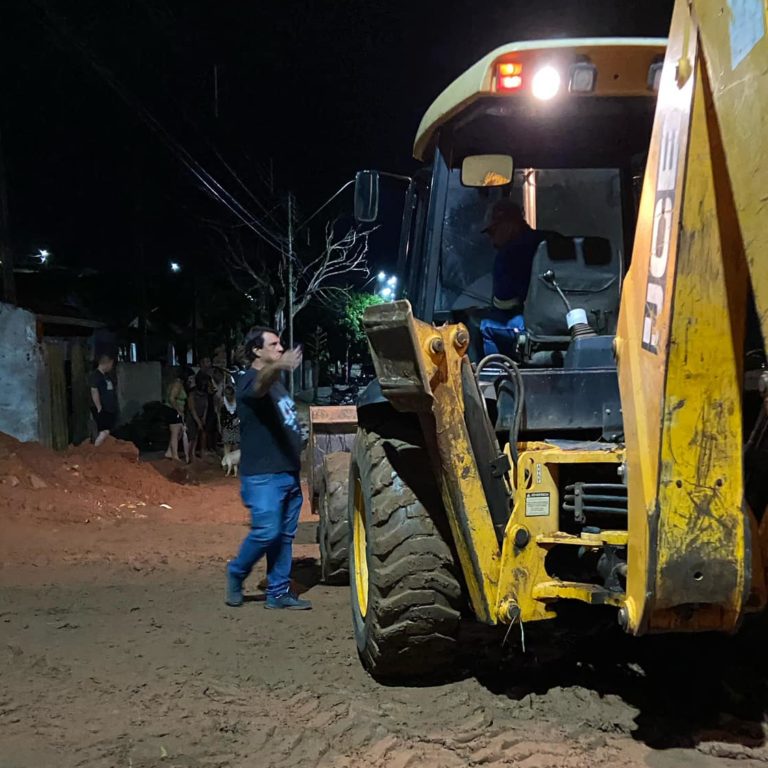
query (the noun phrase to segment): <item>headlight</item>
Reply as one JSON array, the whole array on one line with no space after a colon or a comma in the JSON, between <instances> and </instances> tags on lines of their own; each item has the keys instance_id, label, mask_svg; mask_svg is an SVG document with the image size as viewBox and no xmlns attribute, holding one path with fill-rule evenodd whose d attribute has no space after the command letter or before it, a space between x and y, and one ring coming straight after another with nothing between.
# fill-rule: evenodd
<instances>
[{"instance_id":1,"label":"headlight","mask_svg":"<svg viewBox=\"0 0 768 768\"><path fill-rule=\"evenodd\" d=\"M547 65L538 70L534 75L531 86L533 95L540 100L550 100L556 95L560 88L561 80L560 74L553 66Z\"/></svg>"}]
</instances>

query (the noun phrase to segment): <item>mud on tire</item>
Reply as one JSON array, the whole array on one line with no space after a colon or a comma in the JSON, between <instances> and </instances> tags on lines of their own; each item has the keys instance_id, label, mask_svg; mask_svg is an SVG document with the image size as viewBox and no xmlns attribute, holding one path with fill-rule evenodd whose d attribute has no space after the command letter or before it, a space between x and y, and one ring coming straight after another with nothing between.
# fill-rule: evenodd
<instances>
[{"instance_id":1,"label":"mud on tire","mask_svg":"<svg viewBox=\"0 0 768 768\"><path fill-rule=\"evenodd\" d=\"M325 455L323 461L318 503L319 516L318 533L322 581L327 584L344 585L349 584L349 550L348 499L350 454L340 452Z\"/></svg>"},{"instance_id":2,"label":"mud on tire","mask_svg":"<svg viewBox=\"0 0 768 768\"><path fill-rule=\"evenodd\" d=\"M397 437L386 437L374 431L360 428L352 452L349 505L351 602L356 643L364 667L377 679L393 679L435 677L448 670L455 657L463 594L454 555L448 543L450 539L441 500L425 449L420 445L418 432L403 440L405 430L393 429Z\"/></svg>"}]
</instances>

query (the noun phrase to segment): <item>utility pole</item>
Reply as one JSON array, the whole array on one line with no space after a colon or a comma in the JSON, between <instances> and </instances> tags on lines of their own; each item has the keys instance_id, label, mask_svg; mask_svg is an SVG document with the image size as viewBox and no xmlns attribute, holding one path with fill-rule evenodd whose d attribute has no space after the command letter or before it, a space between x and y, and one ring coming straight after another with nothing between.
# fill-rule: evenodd
<instances>
[{"instance_id":1,"label":"utility pole","mask_svg":"<svg viewBox=\"0 0 768 768\"><path fill-rule=\"evenodd\" d=\"M288 295L287 299L288 349L294 349L293 322L294 296L293 261L293 197L292 192L288 192L288 199ZM295 388L295 377L294 372L291 372L289 377L290 381L289 392L293 397Z\"/></svg>"},{"instance_id":2,"label":"utility pole","mask_svg":"<svg viewBox=\"0 0 768 768\"><path fill-rule=\"evenodd\" d=\"M194 258L190 260L190 265L192 292L192 341L193 363L199 364L198 349L198 298L196 268L196 261Z\"/></svg>"},{"instance_id":3,"label":"utility pole","mask_svg":"<svg viewBox=\"0 0 768 768\"><path fill-rule=\"evenodd\" d=\"M214 65L213 69L214 85L214 116L217 120L219 116L219 94L218 71L218 65Z\"/></svg>"},{"instance_id":4,"label":"utility pole","mask_svg":"<svg viewBox=\"0 0 768 768\"><path fill-rule=\"evenodd\" d=\"M149 358L149 305L146 269L144 234L144 212L142 183L143 179L143 168L141 152L137 140L133 146L134 157L133 170L133 226L136 278L138 284L139 300L139 321L138 326L141 352L137 359L146 362Z\"/></svg>"},{"instance_id":5,"label":"utility pole","mask_svg":"<svg viewBox=\"0 0 768 768\"><path fill-rule=\"evenodd\" d=\"M0 260L2 264L4 299L7 303L15 305L17 300L14 270L13 253L10 240L7 183L2 142L2 135L0 132Z\"/></svg>"}]
</instances>

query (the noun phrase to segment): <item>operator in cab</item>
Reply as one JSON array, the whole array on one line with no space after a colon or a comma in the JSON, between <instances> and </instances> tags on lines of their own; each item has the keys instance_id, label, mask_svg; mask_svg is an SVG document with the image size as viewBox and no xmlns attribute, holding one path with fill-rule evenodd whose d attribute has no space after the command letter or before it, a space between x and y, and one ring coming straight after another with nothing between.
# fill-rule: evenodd
<instances>
[{"instance_id":1,"label":"operator in cab","mask_svg":"<svg viewBox=\"0 0 768 768\"><path fill-rule=\"evenodd\" d=\"M485 355L500 353L513 357L517 344L517 337L524 329L523 309L530 282L533 260L538 246L545 234L529 227L519 206L508 198L501 198L492 205L487 226L483 230L489 237L493 246L497 251L494 263L493 280L493 311L480 323Z\"/></svg>"}]
</instances>

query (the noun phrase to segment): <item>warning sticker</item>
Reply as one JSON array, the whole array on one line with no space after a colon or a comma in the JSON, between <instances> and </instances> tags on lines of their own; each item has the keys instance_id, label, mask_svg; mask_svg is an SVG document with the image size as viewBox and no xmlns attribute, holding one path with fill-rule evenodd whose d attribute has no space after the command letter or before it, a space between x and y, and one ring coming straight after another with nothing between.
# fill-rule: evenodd
<instances>
[{"instance_id":1,"label":"warning sticker","mask_svg":"<svg viewBox=\"0 0 768 768\"><path fill-rule=\"evenodd\" d=\"M550 494L547 492L540 492L536 493L530 493L526 495L525 512L525 517L544 516L549 516L550 512Z\"/></svg>"},{"instance_id":2,"label":"warning sticker","mask_svg":"<svg viewBox=\"0 0 768 768\"><path fill-rule=\"evenodd\" d=\"M765 34L764 0L729 0L730 11L729 26L731 49L731 65L734 70L750 52Z\"/></svg>"}]
</instances>

